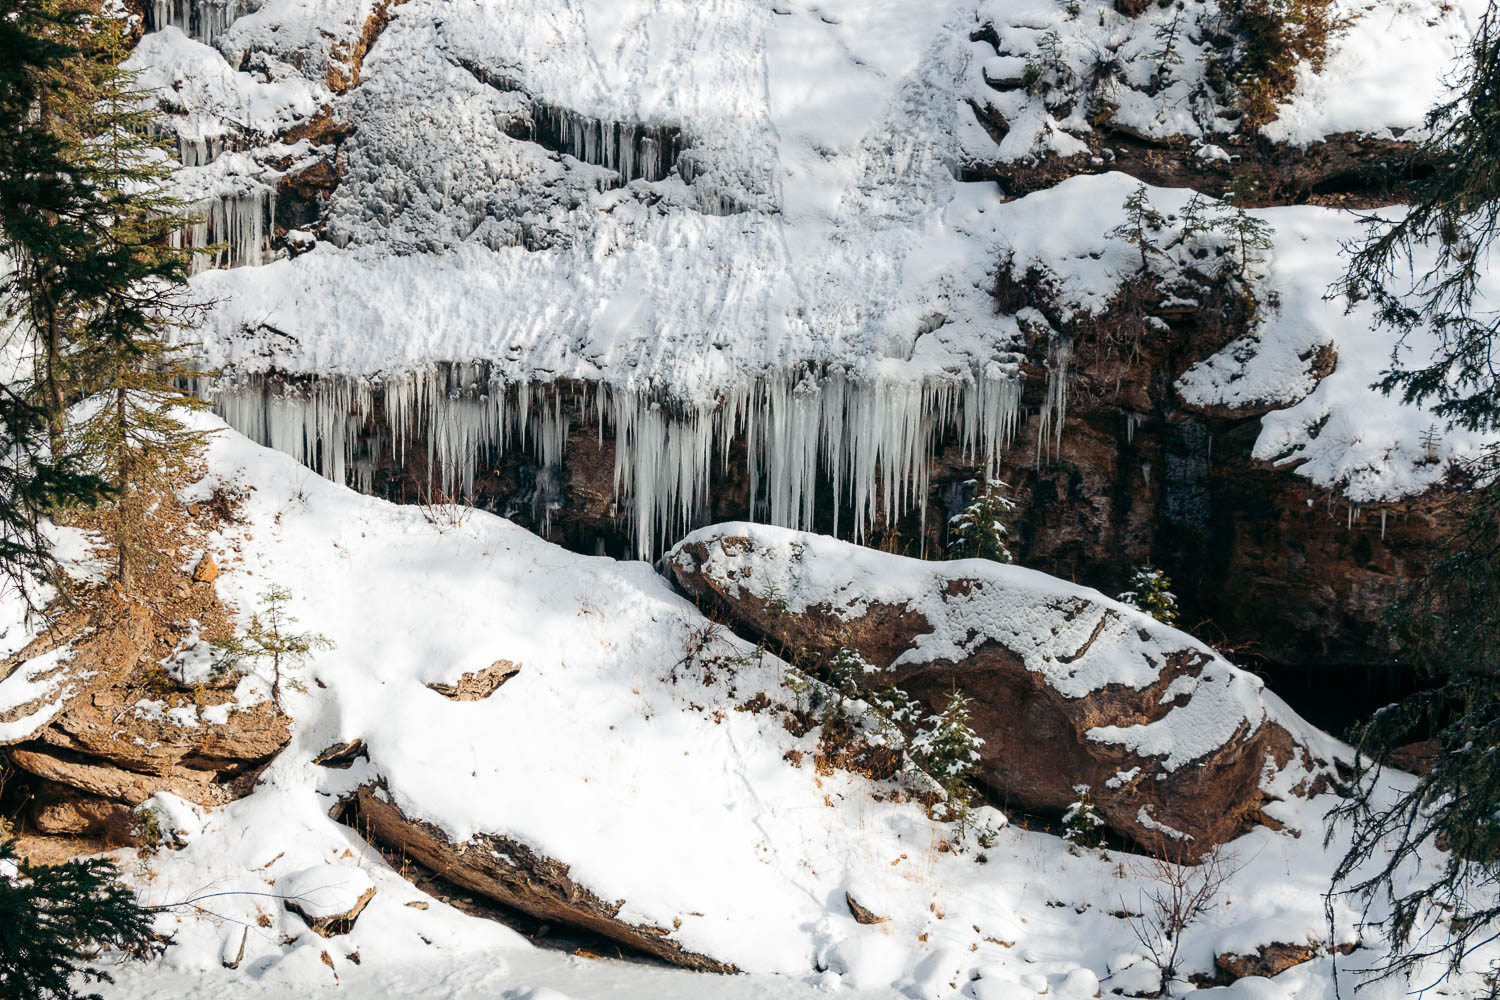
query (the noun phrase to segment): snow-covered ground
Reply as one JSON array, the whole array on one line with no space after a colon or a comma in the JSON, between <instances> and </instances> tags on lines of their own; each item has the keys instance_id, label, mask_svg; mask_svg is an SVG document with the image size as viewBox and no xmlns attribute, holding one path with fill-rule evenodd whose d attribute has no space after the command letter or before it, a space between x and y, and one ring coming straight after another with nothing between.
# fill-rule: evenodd
<instances>
[{"instance_id":1,"label":"snow-covered ground","mask_svg":"<svg viewBox=\"0 0 1500 1000\"><path fill-rule=\"evenodd\" d=\"M244 492L243 519L204 541L222 569L214 586L247 617L270 585L290 588L298 626L334 642L297 673L304 690L286 690L294 736L249 797L206 814L176 804L162 818L187 844L126 865L148 903L201 902L161 918L172 942L159 964L125 967L111 996L269 996L334 987L369 996L552 996L525 990L551 988L574 997L798 996L823 991L857 996L1092 997L1098 989L1148 990L1150 975L1123 909L1139 911L1149 882L1139 858L1114 852L1070 852L1062 841L982 810L998 831L993 846L944 850L955 831L869 779L795 760L815 751L817 731L795 738L770 711L740 710L759 693L792 704L780 663L724 632L709 643L710 669L685 659L685 646L709 624L645 564L573 555L489 514L394 505L359 495L225 429L211 440L208 476L185 495L190 500L221 484ZM328 818L336 798L375 780L406 813L434 823L455 843L479 833L498 834L570 865L569 878L604 899L621 901L620 920L666 928L672 942L746 970L730 979L543 952L511 931L424 898L351 829ZM1334 799L1291 795L1295 767L1273 780L1281 798L1266 807L1286 830L1257 829L1230 844L1235 868L1216 907L1185 932L1184 970L1208 973L1215 954L1327 939L1322 896L1342 838L1324 847L1322 816ZM378 891L347 936L316 937L270 893L331 891L330 908L373 881ZM1265 981L1243 980L1225 997L1308 998L1332 995L1326 958ZM430 689L503 658L521 667L501 689L481 701L453 701ZM1333 932L1338 943L1364 942L1358 956L1379 956L1379 938L1338 902ZM360 738L368 754L343 771L313 764L320 750ZM0 688L0 705L36 696L20 671ZM862 926L844 903L847 892L887 921ZM265 677L241 681L241 699L266 697ZM1051 590L1091 591L1041 580ZM1391 984L1370 995L1396 997Z\"/></svg>"}]
</instances>

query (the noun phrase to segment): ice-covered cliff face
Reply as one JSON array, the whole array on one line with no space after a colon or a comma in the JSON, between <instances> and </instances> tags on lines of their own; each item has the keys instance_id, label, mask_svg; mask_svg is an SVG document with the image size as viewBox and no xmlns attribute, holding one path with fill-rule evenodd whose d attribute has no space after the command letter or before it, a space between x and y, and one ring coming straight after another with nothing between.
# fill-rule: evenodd
<instances>
[{"instance_id":1,"label":"ice-covered cliff face","mask_svg":"<svg viewBox=\"0 0 1500 1000\"><path fill-rule=\"evenodd\" d=\"M227 244L196 280L217 305L200 337L207 360L233 374L221 397L233 423L341 478L369 479L369 418L378 408L396 448L425 446L447 488L468 487L480 457L508 447L532 449L544 471L557 465L569 421L592 419L616 441L615 485L643 555L699 516L714 466L743 441L751 486L750 516L808 526L820 477L853 502L852 529L925 500L927 454L939 434L961 438L981 465L1009 446L1021 414L1022 325L1036 316L998 314L991 290L1003 262L1020 256L1058 278L1067 312L1101 309L1134 268L1132 247L1101 235L1120 221L1126 178L1096 177L1006 203L996 185L963 178L1074 155L1064 173L1106 170L1114 154L1099 136L1131 135L1196 147L1203 162L1219 162L1236 118L1204 79L1215 6L1152 7L1133 17L1097 2L804 2L591 0L549 2L274 0L260 5L189 3L157 10L133 63L163 92L182 153L181 190L206 212L189 245ZM1305 146L1332 132L1389 135L1417 124L1466 26L1467 8L1411 3L1392 9L1338 8L1352 18L1320 74L1307 69L1267 138ZM1353 459L1322 444L1308 474L1368 501L1423 487L1475 443L1454 438L1435 459L1417 440L1429 420L1373 397L1350 381L1323 406L1268 428L1262 457L1298 455L1339 410L1352 420L1384 406L1379 442L1355 434ZM1334 253L1278 268L1281 242L1255 280L1272 282L1261 301L1297 304L1291 324L1276 316L1184 389L1203 401L1234 397L1255 368L1245 348L1281 336L1387 356L1389 343L1356 342L1369 323L1321 297L1340 267ZM1063 420L1065 349L1036 360L1053 383L1032 434L1056 433ZM1401 101L1370 70L1402 39ZM1295 232L1349 231L1333 209L1307 209ZM588 405L565 412L547 385L587 385ZM317 383L268 395L262 372L317 377ZM281 198L317 173L295 212ZM1161 57L1163 32L1174 32L1181 62Z\"/></svg>"}]
</instances>

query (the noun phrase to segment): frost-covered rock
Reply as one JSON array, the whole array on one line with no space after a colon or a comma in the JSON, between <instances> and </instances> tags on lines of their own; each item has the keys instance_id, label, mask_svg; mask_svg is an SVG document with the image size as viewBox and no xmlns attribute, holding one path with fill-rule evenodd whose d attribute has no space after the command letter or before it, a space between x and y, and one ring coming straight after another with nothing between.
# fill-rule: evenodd
<instances>
[{"instance_id":1,"label":"frost-covered rock","mask_svg":"<svg viewBox=\"0 0 1500 1000\"><path fill-rule=\"evenodd\" d=\"M742 523L713 526L691 534L665 558L677 582L691 595L723 609L740 628L781 647L827 658L842 648L855 649L894 682L936 709L956 686L973 699L973 727L981 738L983 779L1019 806L1060 813L1076 799L1076 787L1086 785L1110 828L1146 845L1191 858L1239 834L1263 801L1263 776L1295 761L1305 767L1319 755L1302 742L1311 730L1250 674L1239 670L1197 641L1099 593L1030 570L983 560L926 562L879 552L817 535Z\"/></svg>"}]
</instances>

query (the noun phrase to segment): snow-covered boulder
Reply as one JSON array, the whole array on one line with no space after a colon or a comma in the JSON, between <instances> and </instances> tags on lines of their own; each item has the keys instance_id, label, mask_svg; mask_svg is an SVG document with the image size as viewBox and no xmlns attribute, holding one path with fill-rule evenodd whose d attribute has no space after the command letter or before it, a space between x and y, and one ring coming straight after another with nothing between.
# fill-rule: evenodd
<instances>
[{"instance_id":1,"label":"snow-covered boulder","mask_svg":"<svg viewBox=\"0 0 1500 1000\"><path fill-rule=\"evenodd\" d=\"M346 934L377 892L376 885L367 872L353 865L322 864L290 873L276 881L276 891L282 898L287 909L303 919L311 930L324 938Z\"/></svg>"},{"instance_id":2,"label":"snow-covered boulder","mask_svg":"<svg viewBox=\"0 0 1500 1000\"><path fill-rule=\"evenodd\" d=\"M1240 670L1195 639L1094 591L1027 569L980 560L929 562L888 554L822 536L749 523L732 523L703 529L685 538L666 558L675 579L689 594L725 610L743 631L820 659L847 647L858 652L898 684L936 710L957 686L972 698L985 780L1021 807L1060 813L1086 785L1111 829L1140 843L1192 858L1240 833L1262 805L1262 776L1296 759L1304 764L1316 757L1300 744L1306 726L1252 675Z\"/></svg>"}]
</instances>

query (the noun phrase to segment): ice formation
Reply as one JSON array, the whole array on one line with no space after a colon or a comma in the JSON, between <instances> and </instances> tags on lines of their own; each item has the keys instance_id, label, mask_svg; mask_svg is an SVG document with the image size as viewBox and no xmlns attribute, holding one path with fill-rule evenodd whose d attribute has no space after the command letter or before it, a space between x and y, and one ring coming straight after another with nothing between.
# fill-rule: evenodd
<instances>
[{"instance_id":1,"label":"ice formation","mask_svg":"<svg viewBox=\"0 0 1500 1000\"><path fill-rule=\"evenodd\" d=\"M270 258L269 240L275 209L275 191L268 187L257 187L245 193L215 197L191 206L187 213L200 219L174 233L170 244L177 249L204 249L202 253L194 254L193 270L197 271L210 267L257 266Z\"/></svg>"},{"instance_id":2,"label":"ice formation","mask_svg":"<svg viewBox=\"0 0 1500 1000\"><path fill-rule=\"evenodd\" d=\"M257 0L154 0L153 5L147 8L149 16L146 30L159 31L168 26L177 27L194 40L210 45L238 18L255 10L259 5Z\"/></svg>"},{"instance_id":3,"label":"ice formation","mask_svg":"<svg viewBox=\"0 0 1500 1000\"><path fill-rule=\"evenodd\" d=\"M664 179L676 164L681 142L679 130L666 126L654 127L637 123L608 121L590 117L568 109L539 103L531 110L537 141L548 148L565 153L583 162L617 171L625 184L639 178L652 182Z\"/></svg>"},{"instance_id":4,"label":"ice formation","mask_svg":"<svg viewBox=\"0 0 1500 1000\"><path fill-rule=\"evenodd\" d=\"M602 442L608 424L615 442L614 486L639 556L649 558L708 514L714 463L727 470L733 441L744 440L750 493L747 515L792 528L811 527L820 483L831 483L836 533L840 508L852 510L853 524L844 526L859 540L879 518L895 519L914 507L925 510L931 452L941 439L957 440L970 460L991 470L1016 433L1022 385L1012 370L995 362L981 370L943 378L853 379L838 369L822 373L774 371L713 399L673 407L650 393L607 385L504 383L480 363L431 366L382 381L325 376L296 386L278 385L262 376L225 381L214 393L228 424L257 441L291 455L331 479L370 490L381 445L368 430L378 402L390 428L389 454L401 463L407 449L425 442L427 467L444 494L472 496L477 463L511 448L530 449L543 471L561 467L572 419L593 420Z\"/></svg>"}]
</instances>

